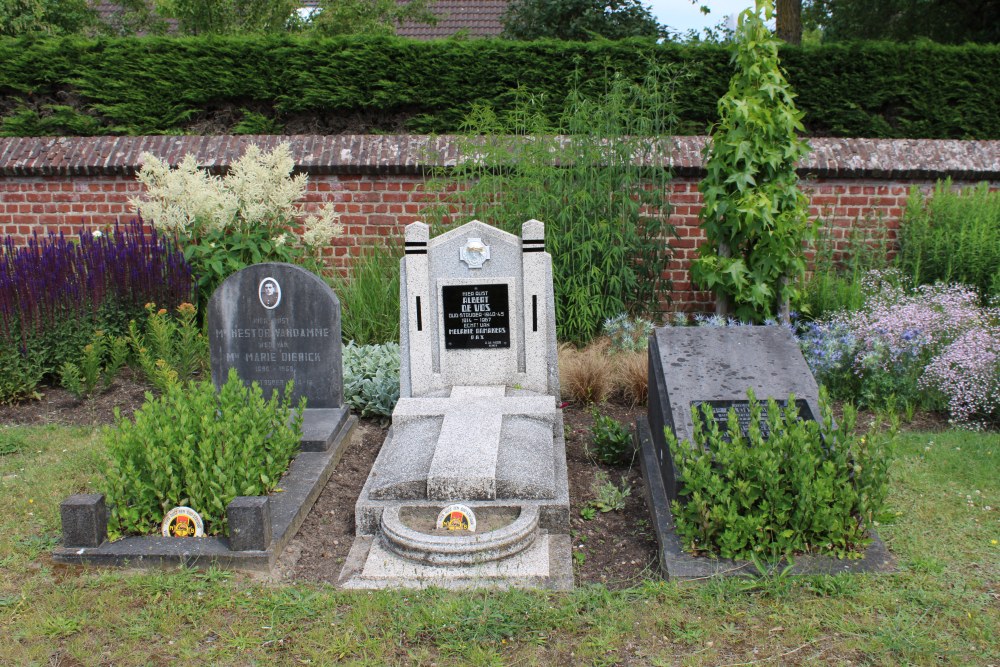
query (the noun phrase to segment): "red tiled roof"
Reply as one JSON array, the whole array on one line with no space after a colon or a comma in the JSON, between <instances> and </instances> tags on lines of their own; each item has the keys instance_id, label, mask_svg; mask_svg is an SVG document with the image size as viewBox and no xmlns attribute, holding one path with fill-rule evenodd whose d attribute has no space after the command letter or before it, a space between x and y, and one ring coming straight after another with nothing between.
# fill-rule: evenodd
<instances>
[{"instance_id":1,"label":"red tiled roof","mask_svg":"<svg viewBox=\"0 0 1000 667\"><path fill-rule=\"evenodd\" d=\"M498 37L503 29L501 18L508 5L507 0L437 0L430 5L430 9L438 18L437 24L433 26L419 23L407 22L398 28L397 32L399 36L425 40L451 37L457 33L462 33L470 37Z\"/></svg>"}]
</instances>

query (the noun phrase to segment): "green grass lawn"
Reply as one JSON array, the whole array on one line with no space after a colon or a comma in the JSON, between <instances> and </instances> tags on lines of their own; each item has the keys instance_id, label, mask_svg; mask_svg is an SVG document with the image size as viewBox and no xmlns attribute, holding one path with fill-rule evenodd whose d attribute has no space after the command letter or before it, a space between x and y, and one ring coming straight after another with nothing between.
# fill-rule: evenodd
<instances>
[{"instance_id":1,"label":"green grass lawn","mask_svg":"<svg viewBox=\"0 0 1000 667\"><path fill-rule=\"evenodd\" d=\"M957 431L901 434L887 514L894 517L878 529L899 562L897 574L673 583L654 577L639 587L617 592L590 586L565 595L536 592L344 592L320 585L267 583L242 574L211 570L126 571L76 568L54 564L48 554L59 537L58 504L67 495L95 490L100 474L100 433L79 428L0 428L0 560L4 575L0 581L0 665L78 664L155 665L166 664L560 664L712 665L729 664L1000 664L1000 435Z\"/></svg>"}]
</instances>

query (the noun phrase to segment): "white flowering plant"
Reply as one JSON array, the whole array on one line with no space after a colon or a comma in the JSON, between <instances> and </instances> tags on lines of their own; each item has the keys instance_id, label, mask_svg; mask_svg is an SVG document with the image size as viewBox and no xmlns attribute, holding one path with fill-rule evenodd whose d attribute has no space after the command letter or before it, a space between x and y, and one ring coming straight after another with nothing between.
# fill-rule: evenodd
<instances>
[{"instance_id":1,"label":"white flowering plant","mask_svg":"<svg viewBox=\"0 0 1000 667\"><path fill-rule=\"evenodd\" d=\"M329 204L309 214L301 203L308 179L305 174L291 175L294 164L288 144L281 144L268 154L252 143L224 176L217 176L199 168L195 157L189 152L175 169L148 152L143 154L138 179L145 187L145 195L131 202L138 212L158 229L174 235L197 276L200 297L205 300L225 277L251 264L267 261L296 263L320 271L320 252L332 237L342 234L343 230L337 215Z\"/></svg>"}]
</instances>

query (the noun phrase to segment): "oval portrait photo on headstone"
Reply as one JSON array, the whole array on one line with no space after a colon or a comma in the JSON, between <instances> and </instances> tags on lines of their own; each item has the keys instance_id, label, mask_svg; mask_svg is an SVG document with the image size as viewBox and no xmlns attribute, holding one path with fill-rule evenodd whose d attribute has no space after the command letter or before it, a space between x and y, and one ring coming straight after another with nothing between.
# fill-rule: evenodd
<instances>
[{"instance_id":1,"label":"oval portrait photo on headstone","mask_svg":"<svg viewBox=\"0 0 1000 667\"><path fill-rule=\"evenodd\" d=\"M260 302L266 309L274 309L280 303L281 297L281 291L280 286L274 278L270 277L266 277L260 282L258 290Z\"/></svg>"}]
</instances>

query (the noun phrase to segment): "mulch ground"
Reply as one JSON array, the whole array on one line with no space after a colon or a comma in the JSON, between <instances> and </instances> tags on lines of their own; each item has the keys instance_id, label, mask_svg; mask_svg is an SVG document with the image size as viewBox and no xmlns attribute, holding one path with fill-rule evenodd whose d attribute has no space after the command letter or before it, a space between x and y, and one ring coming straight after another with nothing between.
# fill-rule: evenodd
<instances>
[{"instance_id":1,"label":"mulch ground","mask_svg":"<svg viewBox=\"0 0 1000 667\"><path fill-rule=\"evenodd\" d=\"M631 466L611 467L596 462L588 452L592 416L585 406L570 404L563 409L565 425L571 508L571 529L577 585L600 582L611 588L621 588L636 584L644 577L655 576L656 544L644 498L642 477L636 459ZM360 435L349 447L304 523L279 563L275 575L282 579L335 583L354 538L354 505L388 430L375 420L361 420ZM0 406L0 424L88 426L113 424L115 407L123 417L128 417L141 406L150 387L126 369L105 392L81 401L62 389L46 387L41 390L41 399ZM592 520L583 520L579 511L595 497L591 487L600 471L614 483L632 488L624 510L596 514ZM599 410L630 427L646 408L630 408L606 403Z\"/></svg>"}]
</instances>

